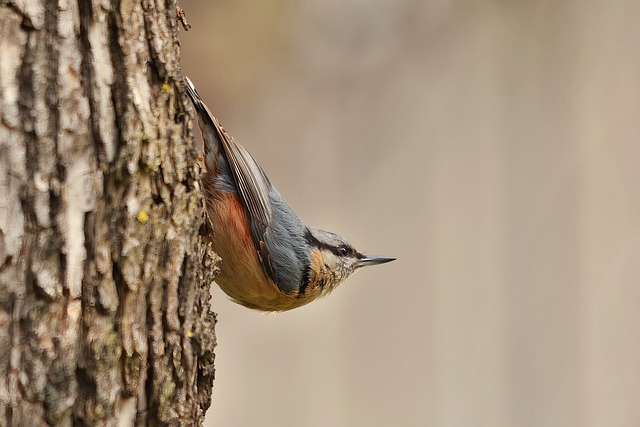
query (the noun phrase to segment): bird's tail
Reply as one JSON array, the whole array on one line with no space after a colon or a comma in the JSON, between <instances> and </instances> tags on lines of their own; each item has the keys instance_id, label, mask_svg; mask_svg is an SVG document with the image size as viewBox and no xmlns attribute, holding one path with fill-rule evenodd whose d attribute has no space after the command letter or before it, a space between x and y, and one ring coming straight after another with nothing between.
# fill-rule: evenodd
<instances>
[{"instance_id":1,"label":"bird's tail","mask_svg":"<svg viewBox=\"0 0 640 427\"><path fill-rule=\"evenodd\" d=\"M202 102L202 99L200 95L195 87L193 83L189 78L185 76L184 78L186 85L185 83L186 90L187 88L187 93L195 107L199 109Z\"/></svg>"},{"instance_id":2,"label":"bird's tail","mask_svg":"<svg viewBox=\"0 0 640 427\"><path fill-rule=\"evenodd\" d=\"M185 76L184 79L187 93L195 108L199 120L204 142L205 160L208 168L213 165L209 163L214 159L209 158L216 155L220 152L221 145L222 131L219 124L206 105L191 80Z\"/></svg>"}]
</instances>

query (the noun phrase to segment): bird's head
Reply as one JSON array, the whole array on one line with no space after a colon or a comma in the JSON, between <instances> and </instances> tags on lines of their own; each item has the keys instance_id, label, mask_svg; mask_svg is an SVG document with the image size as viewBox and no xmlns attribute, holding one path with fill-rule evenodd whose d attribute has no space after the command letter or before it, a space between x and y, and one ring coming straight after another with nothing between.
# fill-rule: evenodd
<instances>
[{"instance_id":1,"label":"bird's head","mask_svg":"<svg viewBox=\"0 0 640 427\"><path fill-rule=\"evenodd\" d=\"M353 246L340 236L334 233L314 228L308 228L304 238L309 246L311 260L308 275L307 285L317 290L320 295L326 295L355 271L361 267L386 263L395 260L395 258L379 256L367 256L356 250Z\"/></svg>"}]
</instances>

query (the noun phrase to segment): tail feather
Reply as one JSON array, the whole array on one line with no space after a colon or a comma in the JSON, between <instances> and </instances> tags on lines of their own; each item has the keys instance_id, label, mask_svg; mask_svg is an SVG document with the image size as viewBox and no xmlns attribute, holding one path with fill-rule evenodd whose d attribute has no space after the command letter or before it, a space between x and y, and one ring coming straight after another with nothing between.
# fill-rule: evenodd
<instances>
[{"instance_id":1,"label":"tail feather","mask_svg":"<svg viewBox=\"0 0 640 427\"><path fill-rule=\"evenodd\" d=\"M205 156L205 160L207 167L211 168L213 160L210 156L215 156L219 151L221 144L221 138L219 126L215 118L211 113L191 80L185 76L185 86L187 93L195 108L199 120L204 141Z\"/></svg>"},{"instance_id":2,"label":"tail feather","mask_svg":"<svg viewBox=\"0 0 640 427\"><path fill-rule=\"evenodd\" d=\"M188 94L192 102L196 108L199 108L201 103L202 103L202 99L200 95L195 87L193 83L189 78L185 76L184 79L186 84L185 86L187 90L187 94Z\"/></svg>"}]
</instances>

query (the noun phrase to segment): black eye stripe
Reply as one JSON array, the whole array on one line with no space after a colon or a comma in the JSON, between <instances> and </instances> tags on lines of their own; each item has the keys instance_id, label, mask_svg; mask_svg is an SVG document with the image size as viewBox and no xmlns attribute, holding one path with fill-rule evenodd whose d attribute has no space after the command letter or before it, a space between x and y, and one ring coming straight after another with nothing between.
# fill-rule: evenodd
<instances>
[{"instance_id":1,"label":"black eye stripe","mask_svg":"<svg viewBox=\"0 0 640 427\"><path fill-rule=\"evenodd\" d=\"M349 246L343 245L338 248L338 251L340 255L345 256L351 255L355 253L355 250Z\"/></svg>"},{"instance_id":2,"label":"black eye stripe","mask_svg":"<svg viewBox=\"0 0 640 427\"><path fill-rule=\"evenodd\" d=\"M305 238L309 244L318 248L327 250L331 252L337 256L347 256L356 254L355 249L347 245L343 244L339 246L334 246L321 242L314 237L308 229L305 234Z\"/></svg>"},{"instance_id":3,"label":"black eye stripe","mask_svg":"<svg viewBox=\"0 0 640 427\"><path fill-rule=\"evenodd\" d=\"M342 257L354 255L356 253L355 249L349 246L345 245L343 245L336 247L328 246L327 249L328 249L337 256Z\"/></svg>"}]
</instances>

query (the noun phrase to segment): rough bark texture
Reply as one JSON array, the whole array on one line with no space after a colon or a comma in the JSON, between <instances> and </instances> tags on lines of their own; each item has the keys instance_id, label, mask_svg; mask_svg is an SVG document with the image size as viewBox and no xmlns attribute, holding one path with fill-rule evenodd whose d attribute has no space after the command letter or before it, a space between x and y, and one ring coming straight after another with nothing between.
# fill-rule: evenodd
<instances>
[{"instance_id":1,"label":"rough bark texture","mask_svg":"<svg viewBox=\"0 0 640 427\"><path fill-rule=\"evenodd\" d=\"M215 315L209 309L209 287L214 269L208 249L197 234L203 220L191 123L180 85L178 30L174 0L30 0L0 1L0 368L0 425L192 425L201 423L212 396Z\"/></svg>"}]
</instances>

